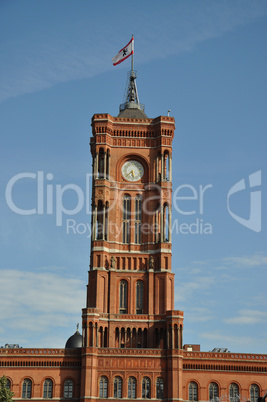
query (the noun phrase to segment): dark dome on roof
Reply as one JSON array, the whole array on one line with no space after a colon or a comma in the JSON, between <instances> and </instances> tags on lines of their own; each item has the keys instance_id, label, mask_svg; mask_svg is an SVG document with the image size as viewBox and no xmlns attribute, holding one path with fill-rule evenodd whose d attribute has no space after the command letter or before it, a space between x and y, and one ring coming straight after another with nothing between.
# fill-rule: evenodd
<instances>
[{"instance_id":1,"label":"dark dome on roof","mask_svg":"<svg viewBox=\"0 0 267 402\"><path fill-rule=\"evenodd\" d=\"M82 336L79 332L78 329L67 341L65 347L66 349L77 348L81 348L82 346Z\"/></svg>"}]
</instances>

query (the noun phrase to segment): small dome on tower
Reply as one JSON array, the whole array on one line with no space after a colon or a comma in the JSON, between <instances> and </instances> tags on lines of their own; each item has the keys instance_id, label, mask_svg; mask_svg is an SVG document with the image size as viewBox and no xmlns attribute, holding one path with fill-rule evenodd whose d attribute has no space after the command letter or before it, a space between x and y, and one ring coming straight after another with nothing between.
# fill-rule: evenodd
<instances>
[{"instance_id":1,"label":"small dome on tower","mask_svg":"<svg viewBox=\"0 0 267 402\"><path fill-rule=\"evenodd\" d=\"M78 330L78 326L77 325L77 329L75 333L70 337L69 338L66 343L65 347L66 349L77 348L82 348L82 336L79 332Z\"/></svg>"}]
</instances>

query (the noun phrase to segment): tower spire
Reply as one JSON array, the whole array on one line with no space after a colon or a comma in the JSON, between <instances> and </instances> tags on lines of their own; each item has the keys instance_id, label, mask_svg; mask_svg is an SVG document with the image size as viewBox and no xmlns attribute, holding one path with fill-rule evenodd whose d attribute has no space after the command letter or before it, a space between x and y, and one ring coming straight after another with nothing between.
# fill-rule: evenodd
<instances>
[{"instance_id":1,"label":"tower spire","mask_svg":"<svg viewBox=\"0 0 267 402\"><path fill-rule=\"evenodd\" d=\"M128 72L127 83L124 97L124 101L120 106L120 113L126 109L138 109L144 112L145 106L139 102L138 92L137 90L136 81L137 75L135 70L131 69L131 70L132 71Z\"/></svg>"}]
</instances>

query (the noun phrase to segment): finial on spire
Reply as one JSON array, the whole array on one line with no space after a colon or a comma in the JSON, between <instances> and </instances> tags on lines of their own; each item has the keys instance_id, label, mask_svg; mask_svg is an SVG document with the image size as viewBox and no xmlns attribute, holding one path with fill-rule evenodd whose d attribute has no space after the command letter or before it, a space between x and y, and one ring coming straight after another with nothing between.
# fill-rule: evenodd
<instances>
[{"instance_id":1,"label":"finial on spire","mask_svg":"<svg viewBox=\"0 0 267 402\"><path fill-rule=\"evenodd\" d=\"M79 323L77 323L77 331L75 332L80 332L78 331L79 327Z\"/></svg>"}]
</instances>

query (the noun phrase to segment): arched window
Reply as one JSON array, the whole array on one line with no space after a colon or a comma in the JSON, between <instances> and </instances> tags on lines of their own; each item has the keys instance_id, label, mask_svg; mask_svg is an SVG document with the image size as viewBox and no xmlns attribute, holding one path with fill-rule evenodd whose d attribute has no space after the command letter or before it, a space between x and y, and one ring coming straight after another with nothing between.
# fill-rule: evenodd
<instances>
[{"instance_id":1,"label":"arched window","mask_svg":"<svg viewBox=\"0 0 267 402\"><path fill-rule=\"evenodd\" d=\"M239 402L239 388L237 384L233 383L231 385L230 383L229 392L229 398L230 402Z\"/></svg>"},{"instance_id":2,"label":"arched window","mask_svg":"<svg viewBox=\"0 0 267 402\"><path fill-rule=\"evenodd\" d=\"M44 381L43 388L43 398L52 398L53 384L53 383L51 379L47 379Z\"/></svg>"},{"instance_id":3,"label":"arched window","mask_svg":"<svg viewBox=\"0 0 267 402\"><path fill-rule=\"evenodd\" d=\"M169 208L168 204L164 204L163 209L163 240L164 242L168 242L169 240Z\"/></svg>"},{"instance_id":4,"label":"arched window","mask_svg":"<svg viewBox=\"0 0 267 402\"><path fill-rule=\"evenodd\" d=\"M144 285L143 281L137 281L136 286L136 314L143 314L143 297L144 297L143 293L144 289Z\"/></svg>"},{"instance_id":5,"label":"arched window","mask_svg":"<svg viewBox=\"0 0 267 402\"><path fill-rule=\"evenodd\" d=\"M114 398L122 398L122 378L117 376L116 378L115 376L114 383Z\"/></svg>"},{"instance_id":6,"label":"arched window","mask_svg":"<svg viewBox=\"0 0 267 402\"><path fill-rule=\"evenodd\" d=\"M136 378L134 377L130 377L128 380L128 398L136 398L136 383L137 385Z\"/></svg>"},{"instance_id":7,"label":"arched window","mask_svg":"<svg viewBox=\"0 0 267 402\"><path fill-rule=\"evenodd\" d=\"M130 241L130 223L131 207L131 203L130 196L126 195L123 199L123 243L129 243Z\"/></svg>"},{"instance_id":8,"label":"arched window","mask_svg":"<svg viewBox=\"0 0 267 402\"><path fill-rule=\"evenodd\" d=\"M119 310L120 314L127 314L128 306L128 285L126 280L122 280L120 283L120 308Z\"/></svg>"},{"instance_id":9,"label":"arched window","mask_svg":"<svg viewBox=\"0 0 267 402\"><path fill-rule=\"evenodd\" d=\"M149 378L148 377L144 377L142 383L142 398L143 398L147 399L151 397L150 395L151 389L151 382Z\"/></svg>"},{"instance_id":10,"label":"arched window","mask_svg":"<svg viewBox=\"0 0 267 402\"><path fill-rule=\"evenodd\" d=\"M156 398L159 399L163 399L164 397L164 383L162 378L157 378L156 385Z\"/></svg>"},{"instance_id":11,"label":"arched window","mask_svg":"<svg viewBox=\"0 0 267 402\"><path fill-rule=\"evenodd\" d=\"M257 402L259 397L260 397L259 389L258 385L254 384L252 384L250 388L250 401L253 402Z\"/></svg>"},{"instance_id":12,"label":"arched window","mask_svg":"<svg viewBox=\"0 0 267 402\"><path fill-rule=\"evenodd\" d=\"M5 386L7 389L11 389L11 381L7 378L6 377L6 382Z\"/></svg>"},{"instance_id":13,"label":"arched window","mask_svg":"<svg viewBox=\"0 0 267 402\"><path fill-rule=\"evenodd\" d=\"M104 178L104 160L105 156L103 148L101 148L99 153L99 157L98 161L99 163L98 170L99 174L99 178Z\"/></svg>"},{"instance_id":14,"label":"arched window","mask_svg":"<svg viewBox=\"0 0 267 402\"><path fill-rule=\"evenodd\" d=\"M190 382L189 387L189 398L187 398L191 401L197 401L198 399L198 387L196 383L194 382Z\"/></svg>"},{"instance_id":15,"label":"arched window","mask_svg":"<svg viewBox=\"0 0 267 402\"><path fill-rule=\"evenodd\" d=\"M102 398L108 398L108 381L107 377L103 376L100 378L99 391L99 397Z\"/></svg>"},{"instance_id":16,"label":"arched window","mask_svg":"<svg viewBox=\"0 0 267 402\"><path fill-rule=\"evenodd\" d=\"M219 389L217 383L212 382L211 384L210 382L209 389L209 401L215 402L218 401L219 393Z\"/></svg>"},{"instance_id":17,"label":"arched window","mask_svg":"<svg viewBox=\"0 0 267 402\"><path fill-rule=\"evenodd\" d=\"M73 398L73 381L69 379L68 379L64 381L64 397L65 399L69 399Z\"/></svg>"},{"instance_id":18,"label":"arched window","mask_svg":"<svg viewBox=\"0 0 267 402\"><path fill-rule=\"evenodd\" d=\"M22 398L26 399L30 399L31 398L32 390L32 381L30 379L26 379L23 381L22 390Z\"/></svg>"},{"instance_id":19,"label":"arched window","mask_svg":"<svg viewBox=\"0 0 267 402\"><path fill-rule=\"evenodd\" d=\"M142 201L141 196L138 195L135 199L135 242L136 244L140 244L141 242L141 228L142 210Z\"/></svg>"}]
</instances>

